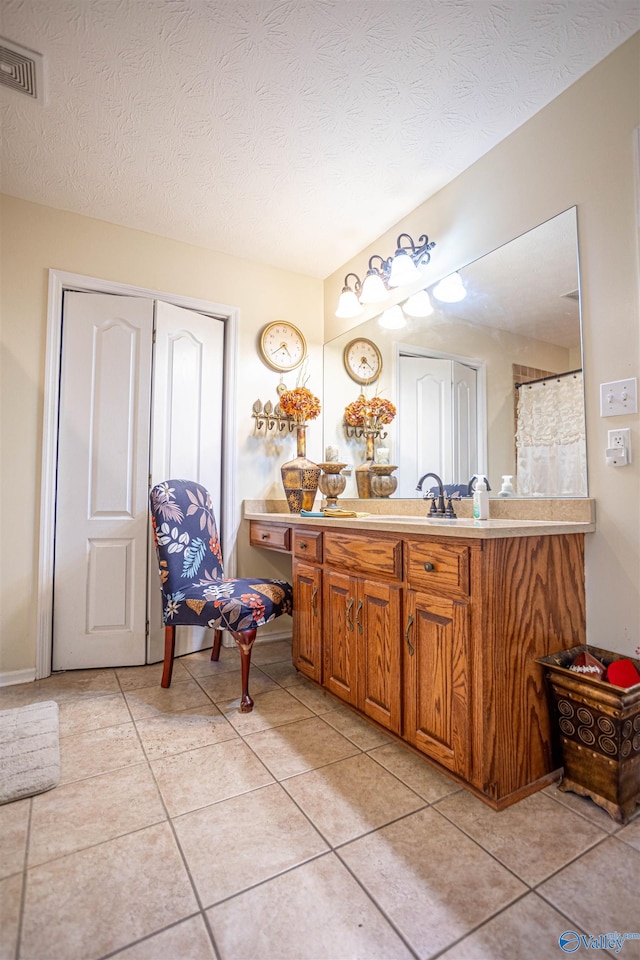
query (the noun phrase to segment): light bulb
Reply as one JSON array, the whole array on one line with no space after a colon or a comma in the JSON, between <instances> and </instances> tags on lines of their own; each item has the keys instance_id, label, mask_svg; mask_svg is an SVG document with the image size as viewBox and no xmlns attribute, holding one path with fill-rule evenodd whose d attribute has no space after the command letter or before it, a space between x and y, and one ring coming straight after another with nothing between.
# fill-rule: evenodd
<instances>
[{"instance_id":1,"label":"light bulb","mask_svg":"<svg viewBox=\"0 0 640 960\"><path fill-rule=\"evenodd\" d=\"M426 291L422 290L411 296L403 305L403 309L406 315L415 318L421 318L429 316L433 313L433 307L430 299Z\"/></svg>"},{"instance_id":2,"label":"light bulb","mask_svg":"<svg viewBox=\"0 0 640 960\"><path fill-rule=\"evenodd\" d=\"M405 285L410 283L420 278L420 273L410 257L406 252L400 250L395 253L392 263L388 282L389 286L394 287Z\"/></svg>"},{"instance_id":3,"label":"light bulb","mask_svg":"<svg viewBox=\"0 0 640 960\"><path fill-rule=\"evenodd\" d=\"M371 271L364 279L360 298L360 302L364 304L382 302L387 298L388 292L380 275L376 271Z\"/></svg>"},{"instance_id":4,"label":"light bulb","mask_svg":"<svg viewBox=\"0 0 640 960\"><path fill-rule=\"evenodd\" d=\"M441 302L452 303L462 301L466 296L466 290L459 274L456 272L444 278L433 288L432 292L434 297Z\"/></svg>"},{"instance_id":5,"label":"light bulb","mask_svg":"<svg viewBox=\"0 0 640 960\"><path fill-rule=\"evenodd\" d=\"M358 316L363 310L361 303L353 290L347 286L345 286L340 296L338 306L335 313L335 317L348 319Z\"/></svg>"},{"instance_id":6,"label":"light bulb","mask_svg":"<svg viewBox=\"0 0 640 960\"><path fill-rule=\"evenodd\" d=\"M406 319L400 305L394 305L382 313L379 320L380 325L387 329L400 329L406 325Z\"/></svg>"}]
</instances>

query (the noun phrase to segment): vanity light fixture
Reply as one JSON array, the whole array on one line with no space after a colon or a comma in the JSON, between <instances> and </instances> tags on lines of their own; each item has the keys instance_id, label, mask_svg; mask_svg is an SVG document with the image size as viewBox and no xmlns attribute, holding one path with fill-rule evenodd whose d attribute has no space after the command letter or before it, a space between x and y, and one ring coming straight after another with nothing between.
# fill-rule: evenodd
<instances>
[{"instance_id":1,"label":"vanity light fixture","mask_svg":"<svg viewBox=\"0 0 640 960\"><path fill-rule=\"evenodd\" d=\"M382 313L379 320L379 325L387 329L400 329L406 326L406 318L401 307L398 305L393 305Z\"/></svg>"},{"instance_id":2,"label":"vanity light fixture","mask_svg":"<svg viewBox=\"0 0 640 960\"><path fill-rule=\"evenodd\" d=\"M428 294L425 290L421 290L410 297L402 306L404 313L408 316L414 318L424 318L432 315L434 309Z\"/></svg>"},{"instance_id":3,"label":"vanity light fixture","mask_svg":"<svg viewBox=\"0 0 640 960\"><path fill-rule=\"evenodd\" d=\"M361 281L358 275L352 272L346 275L343 288L335 315L340 318L354 318L362 312L362 305L382 302L388 295L389 289L412 283L420 278L422 268L429 264L435 242L429 240L426 234L421 235L416 244L410 235L403 233L397 238L395 255L386 259L377 254L372 255L369 260L368 269L365 279ZM379 262L374 266L374 260Z\"/></svg>"},{"instance_id":4,"label":"vanity light fixture","mask_svg":"<svg viewBox=\"0 0 640 960\"><path fill-rule=\"evenodd\" d=\"M385 266L385 262L379 255L375 254L369 259L369 268L366 276L362 284L362 289L359 301L363 304L376 303L384 301L388 295L388 289L384 282L383 275ZM380 266L376 268L372 263L375 259L380 261Z\"/></svg>"},{"instance_id":5,"label":"vanity light fixture","mask_svg":"<svg viewBox=\"0 0 640 960\"><path fill-rule=\"evenodd\" d=\"M454 303L463 300L466 296L466 290L459 273L455 272L441 280L432 290L433 295L437 300L447 303Z\"/></svg>"},{"instance_id":6,"label":"vanity light fixture","mask_svg":"<svg viewBox=\"0 0 640 960\"><path fill-rule=\"evenodd\" d=\"M362 290L362 285L358 276L353 273L348 273L345 277L343 289L339 299L338 306L334 316L341 318L354 318L364 311L359 299L359 295ZM354 289L349 284L349 278L354 277Z\"/></svg>"}]
</instances>

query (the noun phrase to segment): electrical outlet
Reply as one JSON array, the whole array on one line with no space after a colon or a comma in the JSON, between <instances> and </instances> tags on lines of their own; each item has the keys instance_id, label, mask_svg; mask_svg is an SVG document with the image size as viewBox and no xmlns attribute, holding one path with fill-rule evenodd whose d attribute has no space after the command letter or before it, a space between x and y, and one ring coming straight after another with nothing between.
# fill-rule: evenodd
<instances>
[{"instance_id":1,"label":"electrical outlet","mask_svg":"<svg viewBox=\"0 0 640 960\"><path fill-rule=\"evenodd\" d=\"M625 428L617 430L608 430L608 449L625 450L627 455L626 462L628 464L632 463L630 436L631 432L629 428Z\"/></svg>"}]
</instances>

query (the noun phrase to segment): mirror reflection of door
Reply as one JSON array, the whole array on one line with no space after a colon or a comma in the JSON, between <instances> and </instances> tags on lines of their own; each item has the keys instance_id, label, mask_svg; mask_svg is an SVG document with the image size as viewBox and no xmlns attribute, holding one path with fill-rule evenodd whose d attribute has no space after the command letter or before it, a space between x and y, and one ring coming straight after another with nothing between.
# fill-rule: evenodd
<instances>
[{"instance_id":1,"label":"mirror reflection of door","mask_svg":"<svg viewBox=\"0 0 640 960\"><path fill-rule=\"evenodd\" d=\"M418 479L426 472L434 472L447 484L467 484L470 477L478 471L477 369L450 358L405 355L401 353L398 360L399 404L399 444L403 454L403 468L398 477L399 483L398 496L407 498L423 496L415 490ZM428 490L436 482L425 482L424 491Z\"/></svg>"}]
</instances>

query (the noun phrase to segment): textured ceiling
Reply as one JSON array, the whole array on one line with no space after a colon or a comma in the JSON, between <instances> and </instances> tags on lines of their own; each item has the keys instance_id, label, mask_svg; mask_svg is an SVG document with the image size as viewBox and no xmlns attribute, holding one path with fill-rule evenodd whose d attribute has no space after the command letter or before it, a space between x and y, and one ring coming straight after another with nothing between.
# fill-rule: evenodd
<instances>
[{"instance_id":1,"label":"textured ceiling","mask_svg":"<svg viewBox=\"0 0 640 960\"><path fill-rule=\"evenodd\" d=\"M1 35L44 55L47 100L39 105L20 93L0 87L2 114L2 190L10 195L324 278L493 147L640 28L638 0L264 0L2 0Z\"/></svg>"}]
</instances>

